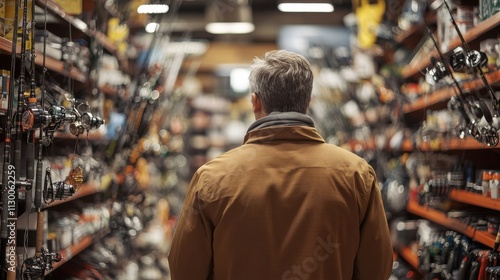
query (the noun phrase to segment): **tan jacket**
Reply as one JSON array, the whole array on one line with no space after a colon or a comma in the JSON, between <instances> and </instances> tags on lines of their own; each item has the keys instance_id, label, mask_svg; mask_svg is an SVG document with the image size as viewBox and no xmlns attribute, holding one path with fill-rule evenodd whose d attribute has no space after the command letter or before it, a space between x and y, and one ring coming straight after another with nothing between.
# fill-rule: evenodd
<instances>
[{"instance_id":1,"label":"tan jacket","mask_svg":"<svg viewBox=\"0 0 500 280\"><path fill-rule=\"evenodd\" d=\"M334 280L356 279L387 280L392 270L392 250L387 223L375 172L367 162L350 152L325 142L313 127L294 126L290 127L274 127L255 130L247 134L243 145L222 155L203 166L193 176L175 232L169 258L172 280L302 280L306 279L317 280L329 279Z\"/></svg>"}]
</instances>

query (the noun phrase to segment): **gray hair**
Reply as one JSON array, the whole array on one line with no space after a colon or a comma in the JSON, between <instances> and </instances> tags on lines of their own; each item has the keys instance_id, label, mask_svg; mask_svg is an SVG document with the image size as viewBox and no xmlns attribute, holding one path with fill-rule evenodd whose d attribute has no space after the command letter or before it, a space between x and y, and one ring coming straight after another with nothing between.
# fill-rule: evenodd
<instances>
[{"instance_id":1,"label":"gray hair","mask_svg":"<svg viewBox=\"0 0 500 280\"><path fill-rule=\"evenodd\" d=\"M264 110L268 113L277 111L282 112L293 112L306 113L310 102L313 83L313 74L311 65L305 57L293 52L282 50L275 50L266 53L262 59L255 58L251 67L251 72L249 76L249 81L250 91L258 95L261 99Z\"/></svg>"}]
</instances>

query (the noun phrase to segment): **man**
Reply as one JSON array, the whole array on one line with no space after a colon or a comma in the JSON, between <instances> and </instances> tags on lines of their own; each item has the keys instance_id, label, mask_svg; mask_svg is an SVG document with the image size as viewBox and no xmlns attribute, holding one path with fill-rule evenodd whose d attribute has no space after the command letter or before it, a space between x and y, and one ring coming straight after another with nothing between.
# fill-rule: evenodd
<instances>
[{"instance_id":1,"label":"man","mask_svg":"<svg viewBox=\"0 0 500 280\"><path fill-rule=\"evenodd\" d=\"M337 146L325 143L314 127L312 119L305 114L311 98L313 75L309 62L300 55L282 50L267 52L263 59L255 58L249 79L253 109L256 120L250 127L244 139L244 144L214 159L198 169L191 181L184 205L173 239L169 259L172 280L305 280L340 280L355 279L386 280L390 276L392 265L392 245L375 172L363 159Z\"/></svg>"}]
</instances>

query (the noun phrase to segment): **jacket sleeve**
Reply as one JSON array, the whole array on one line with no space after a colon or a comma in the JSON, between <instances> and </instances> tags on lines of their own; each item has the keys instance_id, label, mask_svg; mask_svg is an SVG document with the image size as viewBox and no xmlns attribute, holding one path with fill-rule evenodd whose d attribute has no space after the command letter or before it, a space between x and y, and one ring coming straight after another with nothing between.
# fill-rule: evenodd
<instances>
[{"instance_id":1,"label":"jacket sleeve","mask_svg":"<svg viewBox=\"0 0 500 280\"><path fill-rule=\"evenodd\" d=\"M366 280L387 280L390 276L392 270L393 258L393 253L388 224L386 218L383 204L375 173L370 166L369 175L370 179L366 181L368 190L367 195L368 195L365 213L360 226L360 242L354 266L354 270L353 279Z\"/></svg>"},{"instance_id":2,"label":"jacket sleeve","mask_svg":"<svg viewBox=\"0 0 500 280\"><path fill-rule=\"evenodd\" d=\"M206 280L211 278L213 264L212 255L212 245L213 227L203 214L203 210L206 206L200 196L199 174L195 174L188 188L188 191L184 200L182 211L174 232L171 248L168 256L171 280Z\"/></svg>"}]
</instances>

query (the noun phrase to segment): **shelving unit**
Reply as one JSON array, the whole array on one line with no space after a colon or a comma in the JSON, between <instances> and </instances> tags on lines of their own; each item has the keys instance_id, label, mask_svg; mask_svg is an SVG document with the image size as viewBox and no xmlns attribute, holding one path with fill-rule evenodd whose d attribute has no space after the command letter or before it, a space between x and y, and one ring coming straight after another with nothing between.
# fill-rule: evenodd
<instances>
[{"instance_id":1,"label":"shelving unit","mask_svg":"<svg viewBox=\"0 0 500 280\"><path fill-rule=\"evenodd\" d=\"M104 193L107 189L99 178L95 181L83 184L79 190L64 200L56 200L50 203L46 203L42 202L38 219L34 221L27 220L17 224L16 230L19 232L23 231L30 232L36 228L36 235L47 236L46 230L57 222L50 217L56 216L71 220L71 223L65 224L62 227L73 235L71 241L63 243L72 245L59 251L63 259L59 262L54 262L51 270L45 271L45 275L49 275L57 269L65 264L90 246L108 235L111 231L108 224L103 224L110 221L105 219L96 229L93 219L92 224L78 224L86 227L87 232L99 231L83 237L79 240L74 240L81 237L82 232L74 233L72 228L68 227L72 222L90 222L90 218L85 219L87 213L95 210L107 215L112 213L111 209L105 208L110 206L105 203L110 201L104 201L98 209L88 209L95 207L95 203L101 203L94 194ZM52 20L46 24L47 30L63 38L68 38L72 40L83 39L88 43L96 42L103 46L104 52L118 57L118 48L104 33L99 30L90 30L91 26L78 17L67 14L62 7L53 0L34 0L34 4L48 12ZM77 67L72 66L68 59L68 62L50 57L39 51L35 51L34 63L38 69L45 67L49 72L47 76L46 82L55 84L68 82L72 87L68 92L75 96L63 96L68 99L74 98L82 100L81 95L90 94L90 90L86 90L91 81L89 74ZM43 159L55 163L50 156L58 157L58 154L64 154L67 147L73 147L76 142L72 140L82 141L93 140L91 149L95 145L103 145L102 140L105 138L102 132L94 128L87 132L83 133L78 137L64 131L69 130L60 128L68 125L69 120L65 119L63 126L58 126L58 130L54 136L54 140L59 142L52 143L51 151L43 150ZM13 42L0 36L0 53L3 54L4 61L7 61L6 56L15 55L18 62L20 58L23 50L19 47L13 52ZM101 5L101 1L84 0L82 8L85 10L90 10L90 5ZM23 244L17 243L16 250L34 251L34 245ZM37 146L40 133L35 133L32 139L38 149L45 149L46 147ZM76 202L83 198L88 198L83 200L85 203L84 209L78 209L81 204ZM98 106L105 106L100 105L90 104L88 110L96 109L100 113ZM18 215L31 215L27 209L24 213L19 212ZM27 131L23 136L32 141ZM37 28L44 23L36 20ZM31 73L33 76L38 75L38 71ZM54 102L58 102L59 98L53 97ZM98 157L97 153L91 156L96 156L97 160L102 160ZM51 104L48 106L55 105L60 105L64 106L67 104ZM80 220L78 220L75 215L81 215ZM31 259L32 255L28 255L27 260ZM119 58L120 63L124 61L123 58ZM94 206L88 206L87 203L92 203ZM6 67L10 66L10 63L6 62ZM50 114L47 119L55 116ZM57 235L56 240L62 237ZM104 172L106 166L102 165ZM29 55L29 50L24 53ZM89 60L82 63L88 64ZM17 278L23 277L16 274ZM98 177L97 173L92 176ZM25 151L19 152L24 154ZM74 115L78 115L76 111ZM43 229L41 233L39 229ZM1 277L3 280L3 272ZM95 106L90 108L91 105Z\"/></svg>"},{"instance_id":2,"label":"shelving unit","mask_svg":"<svg viewBox=\"0 0 500 280\"><path fill-rule=\"evenodd\" d=\"M435 138L428 141L424 141L414 136L410 139L404 139L399 152L406 153L420 152L428 156L428 161L433 162L435 154L460 155L460 161L472 161L478 173L480 169L494 169L499 167L496 163L499 156L500 146L492 147L482 144L469 135L463 139L451 135L451 130L450 133L436 133ZM429 92L422 93L402 106L406 128L412 131L412 135L419 136L412 130L419 126L423 131L427 128L423 125L428 116L427 111L445 110L450 99L461 93L452 83L445 84L438 83L438 88L434 86ZM457 219L451 218L444 212L419 204L415 199L409 199L406 206L407 212L413 214L449 230L457 232L468 237L474 241L491 248L494 246L495 236L487 231L481 231ZM402 66L401 77L404 83L413 83L422 82L427 67L431 66L430 57L439 58L439 52L434 47L430 44L425 44L410 64ZM463 33L464 39L472 49L479 50L480 41L490 38L498 38L498 31L500 27L500 13L496 13ZM454 189L449 192L448 198L452 201L452 205L459 204L463 207L475 206L500 212L500 201L474 193ZM473 97L483 98L488 102L491 96L485 91L486 86L479 75L466 73L455 73L461 92L467 97ZM416 46L409 43L418 41L422 42L422 37L427 38L426 24L417 24L406 31L398 35L395 39L398 43L403 44L410 48ZM401 246L396 246L394 250L412 266L418 270L418 257L409 247ZM500 69L485 72L485 78L495 91L500 87ZM446 59L449 52L462 45L462 41L454 29L450 31L457 36L446 45L440 44L441 49L446 49L443 53ZM429 18L437 15L436 11L430 11L426 16L426 21L430 22ZM467 5L478 5L480 1L468 1ZM425 178L425 175L419 175L419 179ZM426 166L435 166L427 163L422 164ZM432 242L439 242L438 240L431 238Z\"/></svg>"}]
</instances>

